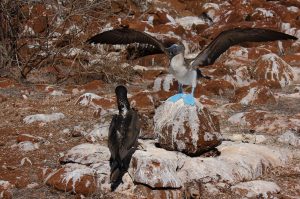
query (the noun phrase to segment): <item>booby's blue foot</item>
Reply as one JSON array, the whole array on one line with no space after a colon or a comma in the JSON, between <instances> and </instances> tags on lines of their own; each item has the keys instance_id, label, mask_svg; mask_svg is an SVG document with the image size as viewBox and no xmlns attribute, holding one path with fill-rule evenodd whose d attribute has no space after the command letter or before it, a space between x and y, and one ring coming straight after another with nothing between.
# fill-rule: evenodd
<instances>
[{"instance_id":1,"label":"booby's blue foot","mask_svg":"<svg viewBox=\"0 0 300 199\"><path fill-rule=\"evenodd\" d=\"M193 95L191 94L186 94L182 97L185 104L188 105L194 106L195 104L195 99Z\"/></svg>"},{"instance_id":2,"label":"booby's blue foot","mask_svg":"<svg viewBox=\"0 0 300 199\"><path fill-rule=\"evenodd\" d=\"M174 95L168 98L167 101L170 101L174 103L178 101L179 99L183 98L184 93L183 95L183 93L179 93L179 94Z\"/></svg>"}]
</instances>

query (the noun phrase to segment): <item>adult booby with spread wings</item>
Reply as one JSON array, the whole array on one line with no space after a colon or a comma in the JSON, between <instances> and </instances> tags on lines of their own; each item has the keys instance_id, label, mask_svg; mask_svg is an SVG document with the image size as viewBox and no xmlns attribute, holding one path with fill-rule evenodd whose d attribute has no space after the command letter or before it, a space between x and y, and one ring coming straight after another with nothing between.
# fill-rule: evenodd
<instances>
[{"instance_id":1,"label":"adult booby with spread wings","mask_svg":"<svg viewBox=\"0 0 300 199\"><path fill-rule=\"evenodd\" d=\"M137 141L140 130L140 125L138 115L136 111L130 108L129 102L127 98L127 89L123 86L117 86L115 90L119 112L119 114L114 115L111 122L109 129L108 142L108 146L111 154L110 163L111 167L111 171L110 180L112 184L112 188L114 183L117 183L127 169L130 161L131 156L135 150L137 145Z\"/></svg>"},{"instance_id":2,"label":"adult booby with spread wings","mask_svg":"<svg viewBox=\"0 0 300 199\"><path fill-rule=\"evenodd\" d=\"M170 65L169 70L179 82L179 93L169 98L168 100L175 102L181 98L183 98L185 104L194 105L194 90L197 84L197 66L206 66L214 63L217 58L231 46L244 42L257 42L281 40L297 39L296 37L280 32L275 31L273 30L257 28L237 28L221 32L216 38L197 55L194 59L190 60L184 58L184 53L185 47L181 44L174 44L169 47L162 42L148 34L147 33L138 31L126 27L111 30L103 32L92 37L86 41L90 43L113 44L130 44L132 43L147 44L144 51L138 53L140 56L153 54L164 53L170 58ZM187 95L182 93L182 85L192 85L192 93Z\"/></svg>"}]
</instances>

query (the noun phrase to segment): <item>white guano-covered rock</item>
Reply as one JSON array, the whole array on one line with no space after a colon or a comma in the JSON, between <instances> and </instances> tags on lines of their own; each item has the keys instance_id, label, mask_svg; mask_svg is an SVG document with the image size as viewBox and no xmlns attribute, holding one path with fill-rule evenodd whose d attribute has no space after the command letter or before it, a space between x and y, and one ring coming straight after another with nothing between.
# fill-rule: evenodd
<instances>
[{"instance_id":1,"label":"white guano-covered rock","mask_svg":"<svg viewBox=\"0 0 300 199\"><path fill-rule=\"evenodd\" d=\"M137 150L133 155L131 160L129 172L135 182L138 183L145 184L153 188L178 188L182 186L181 180L177 177L176 173L176 169L178 164L178 158L176 153L171 151L167 151L163 149L154 147L156 146L147 145L146 151Z\"/></svg>"},{"instance_id":2,"label":"white guano-covered rock","mask_svg":"<svg viewBox=\"0 0 300 199\"><path fill-rule=\"evenodd\" d=\"M59 190L86 195L90 195L96 191L97 183L95 176L95 170L91 168L84 165L72 163L73 164L67 164L63 167L50 173L45 180L46 184L54 187Z\"/></svg>"},{"instance_id":3,"label":"white guano-covered rock","mask_svg":"<svg viewBox=\"0 0 300 199\"><path fill-rule=\"evenodd\" d=\"M260 57L257 62L253 72L253 75L256 80L259 80L278 87L284 87L288 85L292 84L293 81L297 79L297 75L293 68L283 60L277 55L273 53L269 53Z\"/></svg>"},{"instance_id":4,"label":"white guano-covered rock","mask_svg":"<svg viewBox=\"0 0 300 199\"><path fill-rule=\"evenodd\" d=\"M51 114L39 114L26 116L23 120L26 124L29 124L37 121L38 122L50 122L59 120L65 118L65 115L62 113L53 113Z\"/></svg>"},{"instance_id":5,"label":"white guano-covered rock","mask_svg":"<svg viewBox=\"0 0 300 199\"><path fill-rule=\"evenodd\" d=\"M263 174L266 169L279 166L284 166L291 157L291 154L287 151L275 148L270 148L265 146L252 144L241 143L223 142L224 143L217 148L221 153L221 155L217 157L203 158L200 157L196 158L187 158L183 166L178 173L179 178L184 182L189 182L193 181L198 182L226 182L230 184L235 184L242 181L255 179Z\"/></svg>"},{"instance_id":6,"label":"white guano-covered rock","mask_svg":"<svg viewBox=\"0 0 300 199\"><path fill-rule=\"evenodd\" d=\"M76 146L69 150L60 160L61 163L77 163L87 165L98 163L102 161L108 161L110 156L110 153L108 148L99 144L95 144L85 143Z\"/></svg>"},{"instance_id":7,"label":"white guano-covered rock","mask_svg":"<svg viewBox=\"0 0 300 199\"><path fill-rule=\"evenodd\" d=\"M159 141L160 146L165 149L179 151L192 156L196 155L208 150L217 146L221 143L221 138L218 119L214 116L204 107L197 100L195 106L185 105L182 99L181 99L174 103L167 101L159 107L156 110L154 118L154 127L155 131L158 135Z\"/></svg>"}]
</instances>

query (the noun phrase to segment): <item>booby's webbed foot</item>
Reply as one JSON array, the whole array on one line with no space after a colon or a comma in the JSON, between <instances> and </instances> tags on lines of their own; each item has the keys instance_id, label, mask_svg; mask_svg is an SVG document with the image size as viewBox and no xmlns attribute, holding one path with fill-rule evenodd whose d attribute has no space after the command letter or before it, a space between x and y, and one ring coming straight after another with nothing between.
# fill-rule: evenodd
<instances>
[{"instance_id":1,"label":"booby's webbed foot","mask_svg":"<svg viewBox=\"0 0 300 199\"><path fill-rule=\"evenodd\" d=\"M195 104L195 99L193 95L191 94L186 94L182 97L185 104L188 105L194 106Z\"/></svg>"},{"instance_id":2,"label":"booby's webbed foot","mask_svg":"<svg viewBox=\"0 0 300 199\"><path fill-rule=\"evenodd\" d=\"M179 93L179 94L174 95L168 98L167 101L170 101L174 103L181 99L181 97L182 99L184 94L183 93Z\"/></svg>"}]
</instances>

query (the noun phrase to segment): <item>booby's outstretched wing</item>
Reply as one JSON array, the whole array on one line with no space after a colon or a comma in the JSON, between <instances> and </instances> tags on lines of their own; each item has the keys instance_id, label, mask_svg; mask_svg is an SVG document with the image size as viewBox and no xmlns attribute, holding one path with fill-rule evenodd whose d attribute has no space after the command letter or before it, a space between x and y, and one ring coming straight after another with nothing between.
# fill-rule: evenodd
<instances>
[{"instance_id":1,"label":"booby's outstretched wing","mask_svg":"<svg viewBox=\"0 0 300 199\"><path fill-rule=\"evenodd\" d=\"M219 34L205 49L201 51L190 65L191 67L202 66L206 66L214 63L217 58L230 47L237 44L244 42L260 42L265 41L286 40L291 39L296 40L297 38L293 36L284 33L271 30L267 29L255 28L236 28L230 30L224 31Z\"/></svg>"},{"instance_id":2,"label":"booby's outstretched wing","mask_svg":"<svg viewBox=\"0 0 300 199\"><path fill-rule=\"evenodd\" d=\"M129 28L117 28L119 29L115 29L103 32L94 36L87 40L88 43L92 43L111 44L128 44L135 43L152 45L149 48L150 51L156 53L154 54L161 53L165 53L169 55L163 43L157 39L148 34L144 32L137 31Z\"/></svg>"}]
</instances>

